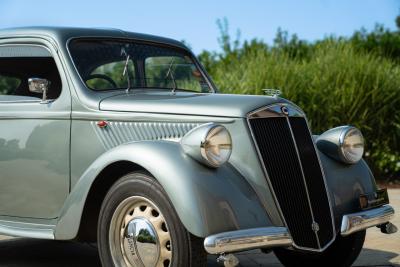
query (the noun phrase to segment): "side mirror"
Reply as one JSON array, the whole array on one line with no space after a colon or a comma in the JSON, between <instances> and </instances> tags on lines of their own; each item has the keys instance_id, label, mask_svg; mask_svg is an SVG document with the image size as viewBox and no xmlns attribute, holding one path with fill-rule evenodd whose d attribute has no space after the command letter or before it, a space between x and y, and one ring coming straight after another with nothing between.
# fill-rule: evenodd
<instances>
[{"instance_id":1,"label":"side mirror","mask_svg":"<svg viewBox=\"0 0 400 267\"><path fill-rule=\"evenodd\" d=\"M42 102L46 102L47 98L47 93L51 83L49 80L41 78L30 78L28 79L29 91L33 93L38 93L43 94L42 101Z\"/></svg>"}]
</instances>

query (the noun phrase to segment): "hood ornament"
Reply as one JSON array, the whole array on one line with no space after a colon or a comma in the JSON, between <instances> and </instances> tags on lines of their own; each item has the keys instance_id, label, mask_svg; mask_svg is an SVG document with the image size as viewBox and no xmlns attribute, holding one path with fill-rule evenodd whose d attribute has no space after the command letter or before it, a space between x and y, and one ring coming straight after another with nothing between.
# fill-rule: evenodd
<instances>
[{"instance_id":1,"label":"hood ornament","mask_svg":"<svg viewBox=\"0 0 400 267\"><path fill-rule=\"evenodd\" d=\"M263 91L265 95L271 96L276 98L279 97L282 93L282 91L278 89L262 89L262 91Z\"/></svg>"}]
</instances>

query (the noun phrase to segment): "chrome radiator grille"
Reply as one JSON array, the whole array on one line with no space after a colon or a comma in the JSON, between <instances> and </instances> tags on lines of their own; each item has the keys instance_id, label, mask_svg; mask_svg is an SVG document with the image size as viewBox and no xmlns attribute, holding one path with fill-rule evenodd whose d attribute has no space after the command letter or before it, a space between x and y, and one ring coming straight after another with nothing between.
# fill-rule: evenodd
<instances>
[{"instance_id":1,"label":"chrome radiator grille","mask_svg":"<svg viewBox=\"0 0 400 267\"><path fill-rule=\"evenodd\" d=\"M304 117L272 114L274 115L266 117L260 116L249 117L249 122L253 137L262 162L265 167L267 178L275 194L286 224L296 246L302 248L314 250L322 250L334 239L335 235L330 205L319 161L306 121Z\"/></svg>"}]
</instances>

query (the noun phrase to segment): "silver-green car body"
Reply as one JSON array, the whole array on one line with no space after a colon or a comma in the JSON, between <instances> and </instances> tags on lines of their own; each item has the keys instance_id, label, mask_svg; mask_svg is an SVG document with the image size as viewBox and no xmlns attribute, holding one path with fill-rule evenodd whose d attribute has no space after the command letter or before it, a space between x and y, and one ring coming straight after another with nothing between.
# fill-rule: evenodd
<instances>
[{"instance_id":1,"label":"silver-green car body","mask_svg":"<svg viewBox=\"0 0 400 267\"><path fill-rule=\"evenodd\" d=\"M165 90L119 90L96 92L88 89L80 77L69 50L71 40L82 38L102 38L149 42L178 48L191 52L181 43L170 39L115 30L60 28L26 28L0 31L0 58L8 46L20 47L23 55L23 47L44 47L54 59L61 79L62 89L60 96L54 101L45 104L40 101L16 100L0 96L0 233L9 235L62 240L77 239L82 232L94 225L93 213L101 203L101 198L118 175L134 170L144 170L154 176L164 189L186 229L194 235L204 238L227 232L264 228L277 229L287 229L286 223L255 143L249 125L249 114L265 107L283 106L305 117L299 107L287 100L276 96L231 95L215 93L203 93ZM324 178L327 194L335 235L341 234L344 215L360 212L359 196L374 194L377 190L373 175L363 159L355 164L344 164L330 157L315 147ZM232 138L232 153L228 162L217 168L206 166L185 153L180 142L186 134L196 128L211 123L225 126ZM378 221L368 226L387 223L393 214L390 205L384 205ZM290 232L285 235L283 245L291 245ZM213 89L213 83L201 67L202 74ZM99 122L106 122L108 127L99 127Z\"/></svg>"}]
</instances>

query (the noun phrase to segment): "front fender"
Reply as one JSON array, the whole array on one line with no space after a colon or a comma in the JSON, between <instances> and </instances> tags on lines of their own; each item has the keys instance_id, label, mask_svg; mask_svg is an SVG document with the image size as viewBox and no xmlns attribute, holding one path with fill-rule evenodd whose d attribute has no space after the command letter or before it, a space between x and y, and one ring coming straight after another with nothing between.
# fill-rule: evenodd
<instances>
[{"instance_id":1,"label":"front fender","mask_svg":"<svg viewBox=\"0 0 400 267\"><path fill-rule=\"evenodd\" d=\"M364 160L361 160L357 163L352 165L341 163L327 156L321 152L318 153L321 161L326 179L328 189L330 196L332 207L334 215L336 228L339 232L343 215L360 211L359 198L361 194L373 193L377 190L374 177L368 166Z\"/></svg>"},{"instance_id":2,"label":"front fender","mask_svg":"<svg viewBox=\"0 0 400 267\"><path fill-rule=\"evenodd\" d=\"M79 229L80 221L87 196L91 186L100 172L109 165L118 161L130 161L142 167L152 174L162 186L166 192L183 224L189 232L200 237L205 237L212 234L227 231L266 226L270 226L271 222L253 190L247 182L233 166L227 163L216 169L208 168L189 157L182 150L179 143L166 141L142 141L123 144L106 152L93 163L82 176L70 194L65 204L55 232L56 239L72 239L76 237Z\"/></svg>"}]
</instances>

